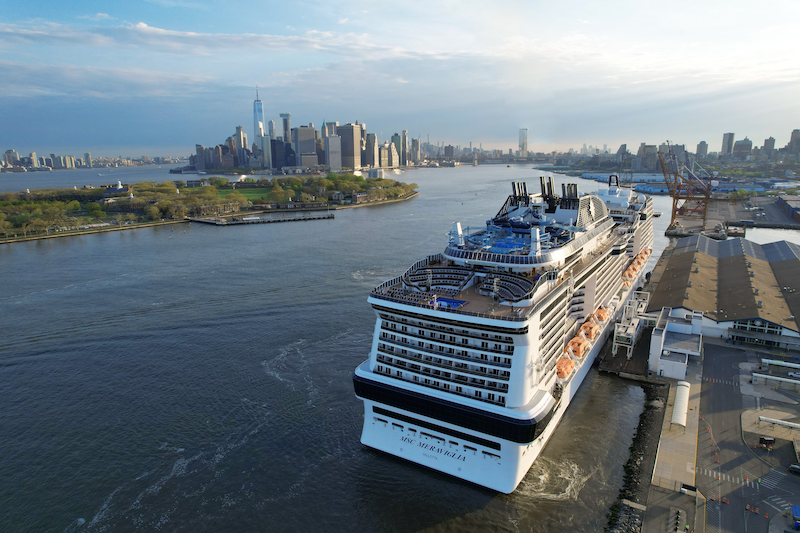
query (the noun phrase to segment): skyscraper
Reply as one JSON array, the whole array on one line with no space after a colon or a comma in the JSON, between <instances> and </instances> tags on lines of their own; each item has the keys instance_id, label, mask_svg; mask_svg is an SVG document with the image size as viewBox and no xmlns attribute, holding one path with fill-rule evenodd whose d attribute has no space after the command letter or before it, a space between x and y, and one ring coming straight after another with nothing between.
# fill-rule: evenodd
<instances>
[{"instance_id":1,"label":"skyscraper","mask_svg":"<svg viewBox=\"0 0 800 533\"><path fill-rule=\"evenodd\" d=\"M708 144L704 141L700 141L702 142L698 143L696 151L696 155L698 159L704 159L707 157L708 151Z\"/></svg>"},{"instance_id":2,"label":"skyscraper","mask_svg":"<svg viewBox=\"0 0 800 533\"><path fill-rule=\"evenodd\" d=\"M287 143L291 142L291 113L281 113L280 118L282 119L283 127L283 141Z\"/></svg>"},{"instance_id":3,"label":"skyscraper","mask_svg":"<svg viewBox=\"0 0 800 533\"><path fill-rule=\"evenodd\" d=\"M409 147L408 138L408 134L407 130L402 130L402 150L400 154L401 165L406 166L408 163L408 155Z\"/></svg>"},{"instance_id":4,"label":"skyscraper","mask_svg":"<svg viewBox=\"0 0 800 533\"><path fill-rule=\"evenodd\" d=\"M396 133L392 136L391 141L392 143L395 147L395 149L399 157L402 151L402 139L400 135ZM390 165L393 166L399 166L399 161L398 164Z\"/></svg>"},{"instance_id":5,"label":"skyscraper","mask_svg":"<svg viewBox=\"0 0 800 533\"><path fill-rule=\"evenodd\" d=\"M379 167L379 152L376 133L368 133L366 138L365 157L362 162L363 166L366 166L375 168Z\"/></svg>"},{"instance_id":6,"label":"skyscraper","mask_svg":"<svg viewBox=\"0 0 800 533\"><path fill-rule=\"evenodd\" d=\"M308 126L300 126L291 130L291 139L292 147L295 152L297 160L297 165L301 167L301 160L305 155L308 159L312 153L316 156L315 146L316 148L316 131L312 123Z\"/></svg>"},{"instance_id":7,"label":"skyscraper","mask_svg":"<svg viewBox=\"0 0 800 533\"><path fill-rule=\"evenodd\" d=\"M271 140L273 140L276 138L275 135L275 122L271 119L268 123L268 133Z\"/></svg>"},{"instance_id":8,"label":"skyscraper","mask_svg":"<svg viewBox=\"0 0 800 533\"><path fill-rule=\"evenodd\" d=\"M519 147L520 157L528 157L528 128L521 128L519 131Z\"/></svg>"},{"instance_id":9,"label":"skyscraper","mask_svg":"<svg viewBox=\"0 0 800 533\"><path fill-rule=\"evenodd\" d=\"M263 105L262 101L258 98L258 89L257 92L257 97L254 103L253 110L254 108L254 138L257 143L260 137L265 135L265 121L264 116Z\"/></svg>"},{"instance_id":10,"label":"skyscraper","mask_svg":"<svg viewBox=\"0 0 800 533\"><path fill-rule=\"evenodd\" d=\"M361 168L361 125L349 123L336 128L336 132L341 138L342 168L358 169Z\"/></svg>"},{"instance_id":11,"label":"skyscraper","mask_svg":"<svg viewBox=\"0 0 800 533\"><path fill-rule=\"evenodd\" d=\"M326 156L330 170L334 172L342 170L342 162L341 139L338 135L333 134L325 136L324 143Z\"/></svg>"},{"instance_id":12,"label":"skyscraper","mask_svg":"<svg viewBox=\"0 0 800 533\"><path fill-rule=\"evenodd\" d=\"M84 154L84 163L88 168L92 168L92 161L91 154L88 152Z\"/></svg>"},{"instance_id":13,"label":"skyscraper","mask_svg":"<svg viewBox=\"0 0 800 533\"><path fill-rule=\"evenodd\" d=\"M411 150L410 154L409 159L415 163L421 161L420 142L420 138L412 138L411 145Z\"/></svg>"},{"instance_id":14,"label":"skyscraper","mask_svg":"<svg viewBox=\"0 0 800 533\"><path fill-rule=\"evenodd\" d=\"M260 159L262 168L272 168L272 158L270 141L266 131L266 124L264 116L263 105L258 96L258 88L257 90L257 97L254 103L254 132L255 136L254 140L257 147L260 152ZM246 140L242 146L246 148Z\"/></svg>"},{"instance_id":15,"label":"skyscraper","mask_svg":"<svg viewBox=\"0 0 800 533\"><path fill-rule=\"evenodd\" d=\"M767 155L767 157L771 157L771 155L774 150L775 144L775 140L773 137L769 137L771 138L765 139L763 147L763 153Z\"/></svg>"},{"instance_id":16,"label":"skyscraper","mask_svg":"<svg viewBox=\"0 0 800 533\"><path fill-rule=\"evenodd\" d=\"M725 133L723 136L721 155L725 155L732 154L734 142L734 133Z\"/></svg>"},{"instance_id":17,"label":"skyscraper","mask_svg":"<svg viewBox=\"0 0 800 533\"><path fill-rule=\"evenodd\" d=\"M248 144L246 135L243 131L243 126L237 126L236 131L233 137L234 145L234 149L237 154L238 150L242 148L247 148Z\"/></svg>"},{"instance_id":18,"label":"skyscraper","mask_svg":"<svg viewBox=\"0 0 800 533\"><path fill-rule=\"evenodd\" d=\"M790 140L787 146L787 151L791 154L795 155L800 154L800 129L796 129L791 132Z\"/></svg>"}]
</instances>

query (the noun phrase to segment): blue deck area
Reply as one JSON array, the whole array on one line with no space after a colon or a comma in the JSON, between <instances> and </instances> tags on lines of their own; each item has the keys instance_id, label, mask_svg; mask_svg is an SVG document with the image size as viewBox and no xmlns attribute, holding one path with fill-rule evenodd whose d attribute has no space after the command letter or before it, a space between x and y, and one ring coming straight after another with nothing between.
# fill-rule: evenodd
<instances>
[{"instance_id":1,"label":"blue deck area","mask_svg":"<svg viewBox=\"0 0 800 533\"><path fill-rule=\"evenodd\" d=\"M468 302L459 300L444 298L439 297L436 301L438 305L442 307L446 307L456 309L466 304Z\"/></svg>"}]
</instances>

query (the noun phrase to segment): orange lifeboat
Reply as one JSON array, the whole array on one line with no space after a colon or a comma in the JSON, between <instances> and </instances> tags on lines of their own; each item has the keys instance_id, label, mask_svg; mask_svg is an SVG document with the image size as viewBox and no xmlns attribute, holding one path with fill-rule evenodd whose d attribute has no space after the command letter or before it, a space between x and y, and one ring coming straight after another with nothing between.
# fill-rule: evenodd
<instances>
[{"instance_id":1,"label":"orange lifeboat","mask_svg":"<svg viewBox=\"0 0 800 533\"><path fill-rule=\"evenodd\" d=\"M571 373L575 366L575 362L570 359L566 358L560 358L557 362L556 366L557 372L557 376L562 379L568 377Z\"/></svg>"},{"instance_id":2,"label":"orange lifeboat","mask_svg":"<svg viewBox=\"0 0 800 533\"><path fill-rule=\"evenodd\" d=\"M579 337L575 337L569 341L564 353L569 353L570 348L574 355L580 358L589 350L590 344L588 340Z\"/></svg>"},{"instance_id":3,"label":"orange lifeboat","mask_svg":"<svg viewBox=\"0 0 800 533\"><path fill-rule=\"evenodd\" d=\"M609 311L605 309L600 308L593 314L595 318L602 322L603 322L607 321L610 315Z\"/></svg>"},{"instance_id":4,"label":"orange lifeboat","mask_svg":"<svg viewBox=\"0 0 800 533\"><path fill-rule=\"evenodd\" d=\"M586 322L581 326L580 331L584 333L590 340L594 340L599 332L601 328L596 324L592 322Z\"/></svg>"}]
</instances>

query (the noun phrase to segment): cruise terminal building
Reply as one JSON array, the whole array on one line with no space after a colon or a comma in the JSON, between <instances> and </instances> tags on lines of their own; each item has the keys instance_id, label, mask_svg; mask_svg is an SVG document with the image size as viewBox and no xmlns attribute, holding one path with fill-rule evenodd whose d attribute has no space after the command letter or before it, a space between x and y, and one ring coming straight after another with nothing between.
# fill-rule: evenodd
<instances>
[{"instance_id":1,"label":"cruise terminal building","mask_svg":"<svg viewBox=\"0 0 800 533\"><path fill-rule=\"evenodd\" d=\"M680 238L674 249L665 251L653 274L656 287L649 300L648 313L658 314L665 308L702 313L702 335L740 343L750 343L800 352L800 329L797 318L800 314L800 246L784 241L761 245L739 238L719 241L700 235Z\"/></svg>"}]
</instances>

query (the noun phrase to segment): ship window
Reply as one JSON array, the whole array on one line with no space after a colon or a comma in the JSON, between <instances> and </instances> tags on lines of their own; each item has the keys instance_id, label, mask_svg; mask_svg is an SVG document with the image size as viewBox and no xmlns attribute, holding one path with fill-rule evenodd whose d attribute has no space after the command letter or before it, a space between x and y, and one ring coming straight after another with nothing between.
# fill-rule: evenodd
<instances>
[{"instance_id":1,"label":"ship window","mask_svg":"<svg viewBox=\"0 0 800 533\"><path fill-rule=\"evenodd\" d=\"M460 386L456 386L456 392L461 393L462 391L462 387Z\"/></svg>"},{"instance_id":2,"label":"ship window","mask_svg":"<svg viewBox=\"0 0 800 533\"><path fill-rule=\"evenodd\" d=\"M482 395L481 391L477 391L476 389L475 393L475 397L480 398L482 397Z\"/></svg>"},{"instance_id":3,"label":"ship window","mask_svg":"<svg viewBox=\"0 0 800 533\"><path fill-rule=\"evenodd\" d=\"M487 396L487 398L491 401L495 401L495 394L491 393L490 392Z\"/></svg>"},{"instance_id":4,"label":"ship window","mask_svg":"<svg viewBox=\"0 0 800 533\"><path fill-rule=\"evenodd\" d=\"M486 342L481 342L481 347L484 348L488 348L488 343Z\"/></svg>"}]
</instances>

